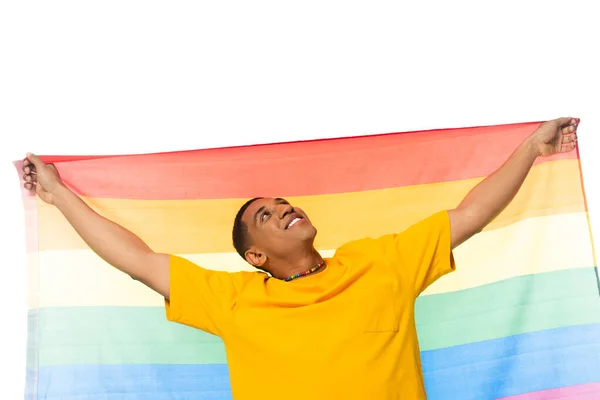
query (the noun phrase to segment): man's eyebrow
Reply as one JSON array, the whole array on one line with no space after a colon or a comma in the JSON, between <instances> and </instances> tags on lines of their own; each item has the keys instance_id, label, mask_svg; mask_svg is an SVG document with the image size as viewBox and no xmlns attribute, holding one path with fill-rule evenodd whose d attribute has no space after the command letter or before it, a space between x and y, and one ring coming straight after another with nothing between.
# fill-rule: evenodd
<instances>
[{"instance_id":1,"label":"man's eyebrow","mask_svg":"<svg viewBox=\"0 0 600 400\"><path fill-rule=\"evenodd\" d=\"M278 204L283 204L281 203L289 204L288 201L282 198L275 198L275 200L277 203Z\"/></svg>"},{"instance_id":2,"label":"man's eyebrow","mask_svg":"<svg viewBox=\"0 0 600 400\"><path fill-rule=\"evenodd\" d=\"M254 219L256 226L258 223L258 219L260 214L264 211L265 207L266 206L261 206L257 211L255 214Z\"/></svg>"}]
</instances>

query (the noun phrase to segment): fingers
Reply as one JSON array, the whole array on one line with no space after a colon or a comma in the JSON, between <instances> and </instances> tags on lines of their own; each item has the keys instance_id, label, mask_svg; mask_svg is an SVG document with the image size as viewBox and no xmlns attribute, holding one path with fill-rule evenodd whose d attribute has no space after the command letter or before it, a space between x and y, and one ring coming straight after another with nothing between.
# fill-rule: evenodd
<instances>
[{"instance_id":1,"label":"fingers","mask_svg":"<svg viewBox=\"0 0 600 400\"><path fill-rule=\"evenodd\" d=\"M37 173L36 168L34 164L26 158L23 162L22 171L27 174L34 172L32 173Z\"/></svg>"},{"instance_id":2,"label":"fingers","mask_svg":"<svg viewBox=\"0 0 600 400\"><path fill-rule=\"evenodd\" d=\"M573 142L563 144L561 147L560 152L562 153L566 153L572 151L576 148L576 141L571 141Z\"/></svg>"},{"instance_id":3,"label":"fingers","mask_svg":"<svg viewBox=\"0 0 600 400\"><path fill-rule=\"evenodd\" d=\"M555 121L562 129L571 125L573 126L577 126L579 122L579 119L574 118L570 117L565 117L561 118L557 118Z\"/></svg>"},{"instance_id":4,"label":"fingers","mask_svg":"<svg viewBox=\"0 0 600 400\"><path fill-rule=\"evenodd\" d=\"M34 190L37 185L36 183L28 182L27 181L24 185L25 189L30 190Z\"/></svg>"},{"instance_id":5,"label":"fingers","mask_svg":"<svg viewBox=\"0 0 600 400\"><path fill-rule=\"evenodd\" d=\"M26 182L37 182L37 174L33 173L29 173L28 175L27 173L23 175L23 180Z\"/></svg>"},{"instance_id":6,"label":"fingers","mask_svg":"<svg viewBox=\"0 0 600 400\"><path fill-rule=\"evenodd\" d=\"M24 184L25 189L29 190L33 190L36 189L37 185L37 180L36 178L31 176L32 175L24 175L24 177L23 178L25 183Z\"/></svg>"},{"instance_id":7,"label":"fingers","mask_svg":"<svg viewBox=\"0 0 600 400\"><path fill-rule=\"evenodd\" d=\"M577 128L580 120L571 118L567 125L561 127L561 134L562 132L560 151L562 153L566 153L572 151L576 148L577 144Z\"/></svg>"},{"instance_id":8,"label":"fingers","mask_svg":"<svg viewBox=\"0 0 600 400\"><path fill-rule=\"evenodd\" d=\"M563 136L562 140L562 144L564 145L569 144L576 142L577 142L577 135L575 134L567 136Z\"/></svg>"},{"instance_id":9,"label":"fingers","mask_svg":"<svg viewBox=\"0 0 600 400\"><path fill-rule=\"evenodd\" d=\"M573 118L562 118L561 120L568 120L568 123L560 128L562 136L561 143L562 145L569 144L573 143L577 141L577 131L578 125L580 120Z\"/></svg>"},{"instance_id":10,"label":"fingers","mask_svg":"<svg viewBox=\"0 0 600 400\"><path fill-rule=\"evenodd\" d=\"M43 165L43 162L36 156L28 152L26 160L24 160L22 169L24 173L23 177L24 185L25 189L30 190L35 190L37 185L37 170L36 165L34 161L38 162L38 165Z\"/></svg>"},{"instance_id":11,"label":"fingers","mask_svg":"<svg viewBox=\"0 0 600 400\"><path fill-rule=\"evenodd\" d=\"M570 124L561 128L561 133L564 135L568 135L576 132L578 126Z\"/></svg>"}]
</instances>

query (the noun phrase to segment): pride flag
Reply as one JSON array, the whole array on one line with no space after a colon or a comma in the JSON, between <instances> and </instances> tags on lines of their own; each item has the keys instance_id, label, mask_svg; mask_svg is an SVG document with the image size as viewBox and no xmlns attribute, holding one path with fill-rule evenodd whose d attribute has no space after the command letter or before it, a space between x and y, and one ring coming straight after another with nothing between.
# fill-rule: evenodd
<instances>
[{"instance_id":1,"label":"pride flag","mask_svg":"<svg viewBox=\"0 0 600 400\"><path fill-rule=\"evenodd\" d=\"M304 208L319 231L315 244L324 256L331 256L337 247L351 240L399 232L437 211L456 207L472 187L500 166L539 123L388 134L336 139L144 155L75 157L46 156L41 159L55 163L65 183L98 212L138 234L155 251L180 255L205 267L230 271L252 270L232 249L231 230L237 208L252 196L281 196ZM430 399L484 400L489 399L600 399L600 294L578 154L570 153L538 160L514 202L482 232L455 250L457 270L429 287L416 302L416 316L426 387ZM28 236L29 316L26 399L100 400L231 399L228 371L223 343L218 337L166 321L162 297L103 262L84 243L57 210L24 192Z\"/></svg>"}]
</instances>

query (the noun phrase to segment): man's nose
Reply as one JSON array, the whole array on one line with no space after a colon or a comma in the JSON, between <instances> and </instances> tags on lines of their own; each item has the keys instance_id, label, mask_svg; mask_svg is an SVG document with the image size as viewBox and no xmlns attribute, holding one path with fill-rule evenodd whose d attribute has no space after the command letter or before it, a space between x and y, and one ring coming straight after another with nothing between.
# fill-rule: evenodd
<instances>
[{"instance_id":1,"label":"man's nose","mask_svg":"<svg viewBox=\"0 0 600 400\"><path fill-rule=\"evenodd\" d=\"M277 209L280 220L284 218L295 210L293 208L291 205L287 204L279 204Z\"/></svg>"}]
</instances>

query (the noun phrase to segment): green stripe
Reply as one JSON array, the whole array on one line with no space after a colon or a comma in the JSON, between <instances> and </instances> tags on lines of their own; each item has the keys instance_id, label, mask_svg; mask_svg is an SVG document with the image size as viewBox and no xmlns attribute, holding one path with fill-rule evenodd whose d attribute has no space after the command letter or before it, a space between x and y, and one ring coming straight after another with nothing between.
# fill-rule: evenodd
<instances>
[{"instance_id":1,"label":"green stripe","mask_svg":"<svg viewBox=\"0 0 600 400\"><path fill-rule=\"evenodd\" d=\"M584 268L518 277L462 291L425 296L418 299L416 307L419 338L422 350L429 350L523 333L567 326L600 322L600 304L593 268ZM67 364L124 364L157 363L206 364L226 362L224 347L220 339L207 333L166 321L164 309L160 307L66 307L62 308L47 308L40 310L40 366Z\"/></svg>"},{"instance_id":2,"label":"green stripe","mask_svg":"<svg viewBox=\"0 0 600 400\"><path fill-rule=\"evenodd\" d=\"M202 331L166 321L164 307L52 307L40 310L40 350L39 365L78 364L139 364L158 363L213 364L226 362L224 347L220 338Z\"/></svg>"},{"instance_id":3,"label":"green stripe","mask_svg":"<svg viewBox=\"0 0 600 400\"><path fill-rule=\"evenodd\" d=\"M575 325L600 322L600 300L595 282L595 273L593 268L579 268L517 277L461 291L425 296L416 300L416 320L421 350L429 350L537 331Z\"/></svg>"}]
</instances>

